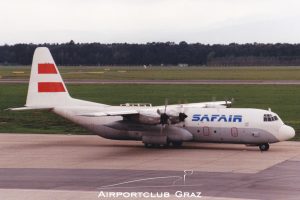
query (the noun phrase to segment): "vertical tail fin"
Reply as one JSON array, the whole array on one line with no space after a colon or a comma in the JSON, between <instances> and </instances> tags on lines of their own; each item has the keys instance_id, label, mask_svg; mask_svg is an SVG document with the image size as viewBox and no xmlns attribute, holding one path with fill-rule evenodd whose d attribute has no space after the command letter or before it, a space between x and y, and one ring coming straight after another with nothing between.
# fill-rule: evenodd
<instances>
[{"instance_id":1,"label":"vertical tail fin","mask_svg":"<svg viewBox=\"0 0 300 200\"><path fill-rule=\"evenodd\" d=\"M39 47L35 50L33 58L30 78L28 91L26 103L26 106L30 107L35 106L33 107L40 106L58 106L65 105L72 100L58 70L56 65L50 52L48 48L44 47Z\"/></svg>"},{"instance_id":2,"label":"vertical tail fin","mask_svg":"<svg viewBox=\"0 0 300 200\"><path fill-rule=\"evenodd\" d=\"M17 108L9 108L9 110L36 110L51 109L57 107L64 106L92 106L103 107L108 105L86 101L77 99L71 98L58 70L56 65L48 48L44 47L40 47L35 50L33 58L32 66L27 97L25 107Z\"/></svg>"}]
</instances>

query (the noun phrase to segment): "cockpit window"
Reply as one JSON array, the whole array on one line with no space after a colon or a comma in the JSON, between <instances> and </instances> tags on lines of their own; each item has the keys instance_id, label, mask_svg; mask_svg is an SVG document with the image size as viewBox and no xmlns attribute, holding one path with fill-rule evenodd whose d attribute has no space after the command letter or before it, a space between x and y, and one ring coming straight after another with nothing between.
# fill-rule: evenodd
<instances>
[{"instance_id":1,"label":"cockpit window","mask_svg":"<svg viewBox=\"0 0 300 200\"><path fill-rule=\"evenodd\" d=\"M275 115L273 116L270 114L264 114L264 122L277 121L278 119L279 118Z\"/></svg>"}]
</instances>

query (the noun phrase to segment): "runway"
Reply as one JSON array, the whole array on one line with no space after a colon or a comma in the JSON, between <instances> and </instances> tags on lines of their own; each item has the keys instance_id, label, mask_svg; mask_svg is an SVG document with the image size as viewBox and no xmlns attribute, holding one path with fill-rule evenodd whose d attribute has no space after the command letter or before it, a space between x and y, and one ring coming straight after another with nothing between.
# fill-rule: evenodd
<instances>
[{"instance_id":1,"label":"runway","mask_svg":"<svg viewBox=\"0 0 300 200\"><path fill-rule=\"evenodd\" d=\"M101 138L97 136L85 135L80 136L68 135L0 134L0 199L98 199L99 191L130 192L168 192L173 195L169 199L180 199L175 196L176 191L201 192L202 199L298 199L300 194L300 142L285 142L273 144L268 152L260 152L257 147L247 147L243 145L186 143L181 149L145 149L141 142L131 141L114 141Z\"/></svg>"},{"instance_id":2,"label":"runway","mask_svg":"<svg viewBox=\"0 0 300 200\"><path fill-rule=\"evenodd\" d=\"M218 84L227 85L300 85L300 80L96 80L74 79L67 79L66 78L65 83L70 84L141 84L172 85L220 85ZM28 83L28 79L0 79L0 84L9 84L7 83L16 84Z\"/></svg>"}]
</instances>

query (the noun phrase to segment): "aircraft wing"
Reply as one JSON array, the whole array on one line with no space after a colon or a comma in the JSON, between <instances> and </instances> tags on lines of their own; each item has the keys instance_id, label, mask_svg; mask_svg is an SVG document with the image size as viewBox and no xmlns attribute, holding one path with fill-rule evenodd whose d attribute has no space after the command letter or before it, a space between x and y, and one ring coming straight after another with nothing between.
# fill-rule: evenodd
<instances>
[{"instance_id":1,"label":"aircraft wing","mask_svg":"<svg viewBox=\"0 0 300 200\"><path fill-rule=\"evenodd\" d=\"M157 114L157 110L161 111L159 112L163 112L165 106L156 106L158 107L143 108L139 107L131 108L123 109L125 108L115 107L109 107L103 110L104 111L80 113L77 114L78 116L93 117L116 116L130 117L136 115L141 115L145 117L146 118L156 118L160 116ZM174 116L179 114L181 109L196 108L201 108L222 107L226 107L231 105L231 101L219 101L217 102L205 102L199 103L183 104L169 105L168 108L167 114L171 116Z\"/></svg>"},{"instance_id":2,"label":"aircraft wing","mask_svg":"<svg viewBox=\"0 0 300 200\"><path fill-rule=\"evenodd\" d=\"M89 113L79 114L78 116L92 117L96 117L111 116L118 116L133 115L138 114L140 113L136 110L127 110L121 111L122 110L118 111L113 111L97 112Z\"/></svg>"}]
</instances>

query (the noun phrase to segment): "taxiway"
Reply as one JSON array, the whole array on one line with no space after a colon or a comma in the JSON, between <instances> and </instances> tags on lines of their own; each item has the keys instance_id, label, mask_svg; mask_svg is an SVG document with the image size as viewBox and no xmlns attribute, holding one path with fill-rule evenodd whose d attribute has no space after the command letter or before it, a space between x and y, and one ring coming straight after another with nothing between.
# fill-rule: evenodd
<instances>
[{"instance_id":1,"label":"taxiway","mask_svg":"<svg viewBox=\"0 0 300 200\"><path fill-rule=\"evenodd\" d=\"M99 80L71 79L67 79L66 78L65 83L70 84L141 84L170 85L170 84L175 85L300 85L300 80ZM28 79L0 79L0 84L19 84L28 83Z\"/></svg>"},{"instance_id":2,"label":"taxiway","mask_svg":"<svg viewBox=\"0 0 300 200\"><path fill-rule=\"evenodd\" d=\"M0 134L0 199L98 199L98 191L141 192L168 192L173 193L178 190L202 192L203 199L298 199L300 194L300 142L285 142L273 144L268 152L260 152L257 147L247 147L242 145L186 143L179 149L145 149L141 142L107 140L97 136L89 135L58 135L26 134Z\"/></svg>"}]
</instances>

